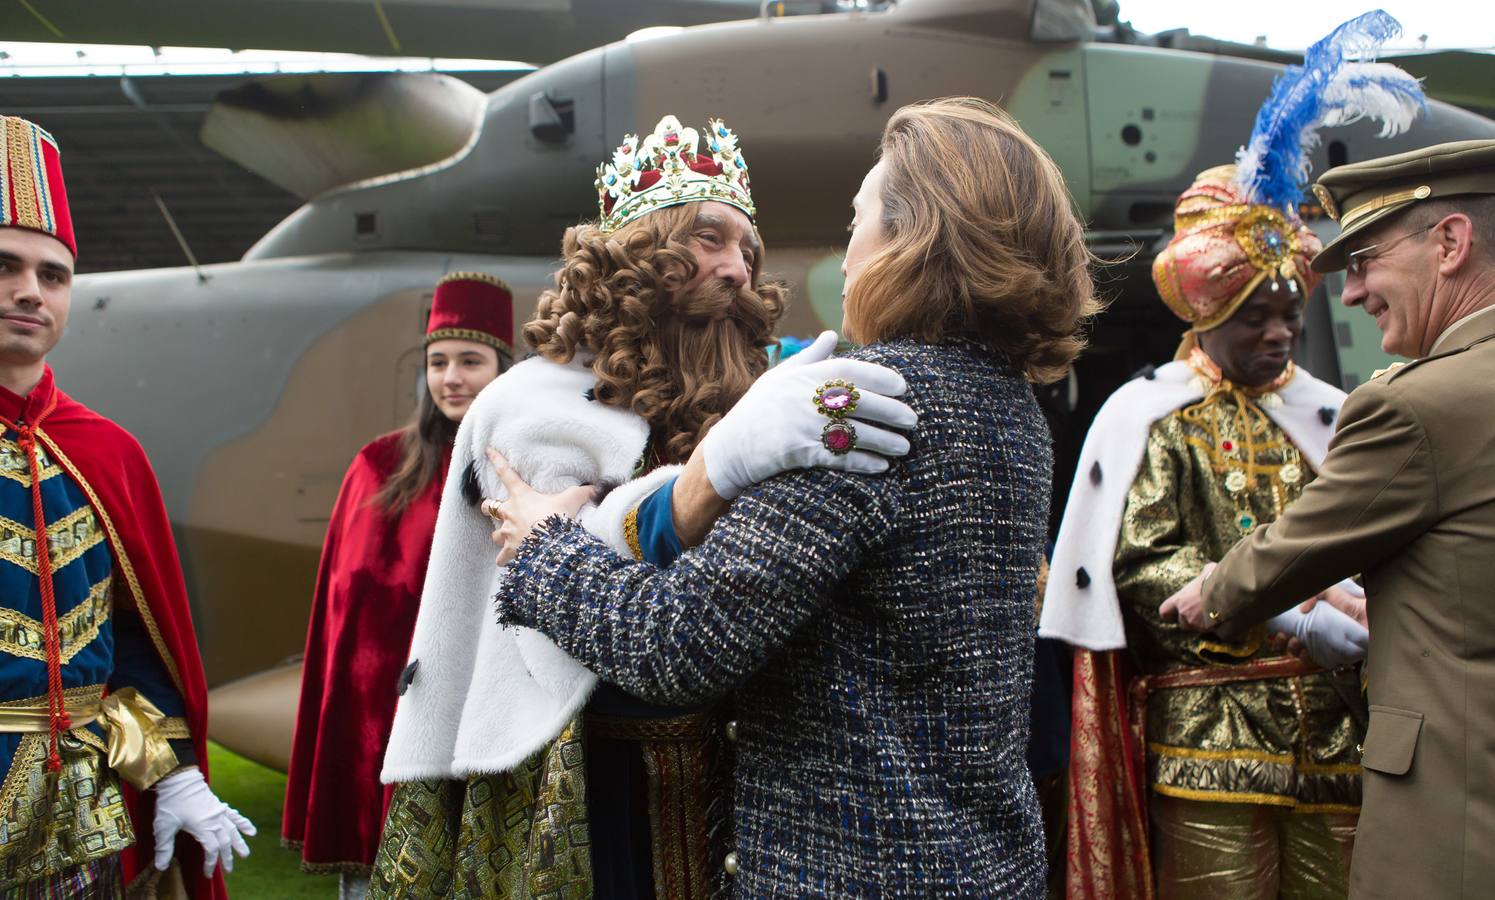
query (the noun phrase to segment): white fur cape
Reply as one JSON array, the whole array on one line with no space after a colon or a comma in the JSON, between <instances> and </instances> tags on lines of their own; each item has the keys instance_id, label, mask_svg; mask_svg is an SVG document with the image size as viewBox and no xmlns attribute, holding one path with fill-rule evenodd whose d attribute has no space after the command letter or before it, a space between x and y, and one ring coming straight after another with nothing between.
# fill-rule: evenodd
<instances>
[{"instance_id":1,"label":"white fur cape","mask_svg":"<svg viewBox=\"0 0 1495 900\"><path fill-rule=\"evenodd\" d=\"M1121 387L1103 405L1086 437L1052 557L1038 634L1097 652L1127 646L1121 610L1113 576L1113 562L1127 496L1144 456L1151 425L1170 413L1203 398L1205 385L1186 362L1176 361L1158 368L1153 379L1136 378ZM1263 411L1284 431L1316 471L1334 431L1334 423L1346 394L1301 369L1277 395L1282 403L1262 402ZM1088 576L1088 586L1081 588L1078 573L1082 567ZM1328 406L1335 416L1326 424L1320 412ZM1098 464L1099 483L1091 477Z\"/></svg>"},{"instance_id":2,"label":"white fur cape","mask_svg":"<svg viewBox=\"0 0 1495 900\"><path fill-rule=\"evenodd\" d=\"M495 565L497 549L490 540L491 521L461 495L464 472L475 471L484 496L501 499L507 495L484 453L487 446L500 450L522 478L539 491L554 492L580 483L620 483L599 505L582 510L581 524L623 554L631 555L621 531L624 514L680 470L674 465L627 482L646 445L648 424L631 412L586 399L596 377L580 360L564 366L534 357L516 365L485 388L474 401L459 428L441 501L421 605L408 659L419 664L399 702L381 776L385 783L508 771L555 738L585 704L597 677L535 630L498 626L491 601L504 572Z\"/></svg>"}]
</instances>

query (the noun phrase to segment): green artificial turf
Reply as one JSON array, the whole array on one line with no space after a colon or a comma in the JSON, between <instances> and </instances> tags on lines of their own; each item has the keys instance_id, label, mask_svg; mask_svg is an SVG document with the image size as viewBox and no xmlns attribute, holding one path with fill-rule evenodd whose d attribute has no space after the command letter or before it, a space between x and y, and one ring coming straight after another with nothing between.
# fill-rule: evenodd
<instances>
[{"instance_id":1,"label":"green artificial turf","mask_svg":"<svg viewBox=\"0 0 1495 900\"><path fill-rule=\"evenodd\" d=\"M334 875L311 876L300 872L298 853L280 847L280 837L286 776L235 754L214 743L209 743L209 762L213 788L219 797L252 820L259 833L248 841L252 852L248 858L236 859L234 869L225 879L232 900L301 900L305 898L335 900L338 892L338 877Z\"/></svg>"}]
</instances>

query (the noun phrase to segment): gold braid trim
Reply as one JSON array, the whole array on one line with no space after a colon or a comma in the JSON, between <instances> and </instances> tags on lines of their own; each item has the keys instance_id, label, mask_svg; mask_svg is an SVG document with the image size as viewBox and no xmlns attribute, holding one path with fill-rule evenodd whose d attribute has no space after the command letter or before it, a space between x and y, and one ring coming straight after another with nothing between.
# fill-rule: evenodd
<instances>
[{"instance_id":1,"label":"gold braid trim","mask_svg":"<svg viewBox=\"0 0 1495 900\"><path fill-rule=\"evenodd\" d=\"M35 166L34 172L37 183L37 205L43 228L49 233L56 234L57 225L53 211L50 192L50 186L47 175L44 152L41 145L45 134L40 128L32 126L33 161Z\"/></svg>"},{"instance_id":2,"label":"gold braid trim","mask_svg":"<svg viewBox=\"0 0 1495 900\"><path fill-rule=\"evenodd\" d=\"M15 226L39 231L42 226L37 210L34 149L24 120L12 117L6 120L9 157L16 212Z\"/></svg>"},{"instance_id":3,"label":"gold braid trim","mask_svg":"<svg viewBox=\"0 0 1495 900\"><path fill-rule=\"evenodd\" d=\"M1298 804L1290 811L1295 814L1321 814L1325 813L1358 815L1361 810L1360 806L1348 804Z\"/></svg>"},{"instance_id":4,"label":"gold braid trim","mask_svg":"<svg viewBox=\"0 0 1495 900\"><path fill-rule=\"evenodd\" d=\"M475 281L489 284L512 294L510 287L499 277L487 273L475 271L454 271L443 276L437 281L437 286L454 281Z\"/></svg>"},{"instance_id":5,"label":"gold braid trim","mask_svg":"<svg viewBox=\"0 0 1495 900\"><path fill-rule=\"evenodd\" d=\"M49 736L39 733L23 734L12 757L12 766L0 788L0 807L9 816L11 810L16 808L20 793L26 789L28 782L27 762L39 758L45 758L47 754L46 745Z\"/></svg>"},{"instance_id":6,"label":"gold braid trim","mask_svg":"<svg viewBox=\"0 0 1495 900\"><path fill-rule=\"evenodd\" d=\"M1430 188L1425 185L1417 188L1378 196L1343 213L1339 220L1342 230L1347 230L1358 220L1371 213L1386 207L1412 200L1426 199L1432 193Z\"/></svg>"},{"instance_id":7,"label":"gold braid trim","mask_svg":"<svg viewBox=\"0 0 1495 900\"><path fill-rule=\"evenodd\" d=\"M15 441L0 438L0 475L30 489L31 482L29 461L26 454ZM61 470L45 453L41 448L37 448L38 462L42 482L60 474ZM0 172L5 168L0 164ZM0 192L0 197L6 196Z\"/></svg>"},{"instance_id":8,"label":"gold braid trim","mask_svg":"<svg viewBox=\"0 0 1495 900\"><path fill-rule=\"evenodd\" d=\"M1206 791L1155 784L1151 788L1158 794L1183 799L1210 802L1243 803L1289 807L1291 812L1302 814L1321 813L1336 813L1359 814L1360 806L1346 804L1303 804L1290 797L1248 792L1226 792Z\"/></svg>"},{"instance_id":9,"label":"gold braid trim","mask_svg":"<svg viewBox=\"0 0 1495 900\"><path fill-rule=\"evenodd\" d=\"M71 461L41 428L37 427L34 433L47 447L52 456L84 491L104 528L139 614L175 686L185 701L187 695L176 663L165 643L158 626L153 617L132 565L122 546L117 532L105 509L91 486Z\"/></svg>"},{"instance_id":10,"label":"gold braid trim","mask_svg":"<svg viewBox=\"0 0 1495 900\"><path fill-rule=\"evenodd\" d=\"M468 328L449 327L437 329L430 332L425 336L425 345L427 346L436 341L446 339L455 339L466 340L481 343L493 347L512 359L514 355L512 346L496 336L480 330Z\"/></svg>"},{"instance_id":11,"label":"gold braid trim","mask_svg":"<svg viewBox=\"0 0 1495 900\"><path fill-rule=\"evenodd\" d=\"M9 226L13 225L10 215L10 185L12 180L9 170L10 155L8 151L9 142L9 132L8 123L0 118L0 226Z\"/></svg>"},{"instance_id":12,"label":"gold braid trim","mask_svg":"<svg viewBox=\"0 0 1495 900\"><path fill-rule=\"evenodd\" d=\"M58 627L62 648L61 662L67 663L82 649L92 644L104 623L109 619L112 607L111 585L112 579L107 578L92 587L88 596L59 620ZM46 662L43 624L14 610L0 608L0 649L18 657Z\"/></svg>"},{"instance_id":13,"label":"gold braid trim","mask_svg":"<svg viewBox=\"0 0 1495 900\"><path fill-rule=\"evenodd\" d=\"M1294 807L1298 805L1296 800L1290 797L1251 792L1209 791L1176 787L1154 783L1151 788L1158 794L1182 799L1211 802L1242 803Z\"/></svg>"},{"instance_id":14,"label":"gold braid trim","mask_svg":"<svg viewBox=\"0 0 1495 900\"><path fill-rule=\"evenodd\" d=\"M623 532L625 540L636 561L642 561L644 557L639 536L639 527L638 523L639 507L635 506L626 513L623 522Z\"/></svg>"},{"instance_id":15,"label":"gold braid trim","mask_svg":"<svg viewBox=\"0 0 1495 900\"><path fill-rule=\"evenodd\" d=\"M1183 758L1211 760L1242 760L1287 765L1292 765L1295 761L1294 755L1251 750L1219 750L1179 747L1149 741L1148 750L1159 755Z\"/></svg>"},{"instance_id":16,"label":"gold braid trim","mask_svg":"<svg viewBox=\"0 0 1495 900\"><path fill-rule=\"evenodd\" d=\"M156 724L162 736L168 739L191 739L191 734L185 718L168 716Z\"/></svg>"},{"instance_id":17,"label":"gold braid trim","mask_svg":"<svg viewBox=\"0 0 1495 900\"><path fill-rule=\"evenodd\" d=\"M76 705L99 699L103 692L104 684L93 684L81 686L65 688L63 692L64 703ZM45 707L49 699L45 694L35 697L22 698L0 702L0 708L14 709L18 708Z\"/></svg>"},{"instance_id":18,"label":"gold braid trim","mask_svg":"<svg viewBox=\"0 0 1495 900\"><path fill-rule=\"evenodd\" d=\"M47 536L49 547L54 554L52 564L54 572L65 568L80 558L102 540L102 534L93 522L92 510L84 506L62 518L47 524ZM34 537L35 528L0 516L0 535L5 535L6 542L11 542L20 537L22 544L23 552L17 553L0 546L0 558L24 569L34 575L38 574ZM77 525L88 522L90 527L85 528L83 538L70 546L63 544L66 539L77 539ZM27 539L33 544L33 554L28 557L23 551Z\"/></svg>"}]
</instances>

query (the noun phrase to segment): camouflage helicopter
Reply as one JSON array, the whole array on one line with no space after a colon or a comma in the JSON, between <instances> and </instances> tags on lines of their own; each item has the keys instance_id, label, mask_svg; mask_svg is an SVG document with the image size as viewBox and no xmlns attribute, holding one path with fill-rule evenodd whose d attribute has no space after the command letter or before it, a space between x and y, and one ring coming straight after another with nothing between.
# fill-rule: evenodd
<instances>
[{"instance_id":1,"label":"camouflage helicopter","mask_svg":"<svg viewBox=\"0 0 1495 900\"><path fill-rule=\"evenodd\" d=\"M550 278L563 228L595 214L594 170L621 134L648 128L665 111L692 125L719 115L740 134L752 171L770 268L790 282L795 298L782 329L800 335L840 325L840 257L852 198L888 115L904 102L967 93L999 100L1059 163L1099 255L1122 260L1104 278L1114 302L1071 380L1042 392L1056 414L1060 451L1056 485L1067 487L1079 437L1102 399L1137 368L1169 358L1180 328L1156 299L1145 266L1170 227L1173 200L1199 170L1232 159L1279 67L1259 60L1128 44L1100 28L1087 0L906 0L820 14L774 16L697 26L649 40L612 43L556 62L476 100L453 95L451 152L435 162L338 184L336 175L305 176L336 122L226 96L209 116L203 139L276 179L304 178L308 202L262 238L239 262L204 267L98 274L78 278L69 336L53 357L71 392L139 435L156 467L177 531L210 681L221 686L214 696L214 737L242 753L284 766L300 670L275 664L301 651L315 568L329 512L347 462L365 441L406 421L422 367L421 334L433 284L449 270L497 273L514 288L520 321ZM1379 141L1368 124L1339 129L1316 158L1316 169L1447 140L1495 137L1495 121L1434 101L1409 136ZM1323 376L1348 380L1372 364L1356 355L1372 326L1339 311L1332 280L1311 303L1304 363ZM255 135L274 135L276 164L253 141Z\"/></svg>"}]
</instances>

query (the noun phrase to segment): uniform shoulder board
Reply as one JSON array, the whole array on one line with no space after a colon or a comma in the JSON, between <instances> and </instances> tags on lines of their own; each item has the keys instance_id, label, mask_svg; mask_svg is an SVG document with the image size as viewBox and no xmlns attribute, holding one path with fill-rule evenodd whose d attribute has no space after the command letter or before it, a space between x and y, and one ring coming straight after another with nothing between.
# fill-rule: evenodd
<instances>
[{"instance_id":1,"label":"uniform shoulder board","mask_svg":"<svg viewBox=\"0 0 1495 900\"><path fill-rule=\"evenodd\" d=\"M1370 377L1372 381L1404 367L1407 363L1399 361L1392 363L1386 367L1375 370Z\"/></svg>"},{"instance_id":2,"label":"uniform shoulder board","mask_svg":"<svg viewBox=\"0 0 1495 900\"><path fill-rule=\"evenodd\" d=\"M1395 363L1378 373L1384 372L1388 373L1388 382L1404 375L1408 372L1425 364L1461 354L1491 339L1495 339L1495 334L1491 336L1464 346L1454 347L1434 355L1424 357L1404 363L1400 362Z\"/></svg>"}]
</instances>

